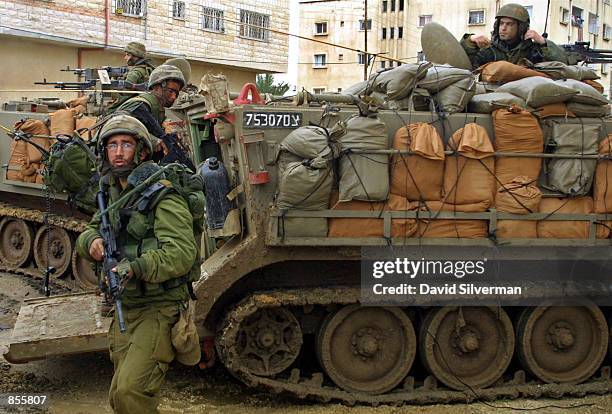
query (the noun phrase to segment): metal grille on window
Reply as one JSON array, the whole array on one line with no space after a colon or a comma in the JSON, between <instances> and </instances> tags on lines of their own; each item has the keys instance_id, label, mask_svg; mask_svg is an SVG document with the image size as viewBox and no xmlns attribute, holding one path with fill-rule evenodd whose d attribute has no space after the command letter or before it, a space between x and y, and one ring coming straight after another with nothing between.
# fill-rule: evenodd
<instances>
[{"instance_id":1,"label":"metal grille on window","mask_svg":"<svg viewBox=\"0 0 612 414\"><path fill-rule=\"evenodd\" d=\"M474 11L469 11L469 19L468 24L472 25L483 24L485 23L485 14L484 10L472 10Z\"/></svg>"},{"instance_id":2,"label":"metal grille on window","mask_svg":"<svg viewBox=\"0 0 612 414\"><path fill-rule=\"evenodd\" d=\"M121 14L135 16L144 16L145 0L115 0L115 14Z\"/></svg>"},{"instance_id":3,"label":"metal grille on window","mask_svg":"<svg viewBox=\"0 0 612 414\"><path fill-rule=\"evenodd\" d=\"M225 32L224 23L224 11L219 9L203 6L202 9L202 29L207 30L223 33Z\"/></svg>"},{"instance_id":4,"label":"metal grille on window","mask_svg":"<svg viewBox=\"0 0 612 414\"><path fill-rule=\"evenodd\" d=\"M173 18L181 19L185 19L185 2L183 1L175 1L177 0L173 1Z\"/></svg>"},{"instance_id":5,"label":"metal grille on window","mask_svg":"<svg viewBox=\"0 0 612 414\"><path fill-rule=\"evenodd\" d=\"M252 39L267 41L269 40L270 15L268 15L241 9L240 12L240 36Z\"/></svg>"}]
</instances>

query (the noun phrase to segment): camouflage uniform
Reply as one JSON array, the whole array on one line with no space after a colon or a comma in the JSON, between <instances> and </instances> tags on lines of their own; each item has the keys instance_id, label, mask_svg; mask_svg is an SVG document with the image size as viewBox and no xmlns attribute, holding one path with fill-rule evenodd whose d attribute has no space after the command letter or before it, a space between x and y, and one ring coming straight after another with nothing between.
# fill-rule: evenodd
<instances>
[{"instance_id":1,"label":"camouflage uniform","mask_svg":"<svg viewBox=\"0 0 612 414\"><path fill-rule=\"evenodd\" d=\"M470 40L471 33L464 34L460 42L467 54L472 64L473 69L490 62L504 60L516 64L524 57L533 63L537 63L545 61L559 61L568 64L568 58L564 50L553 42L547 39L545 45L541 45L536 43L531 40L522 40L529 27L530 18L528 12L523 6L516 4L507 4L500 9L496 16L491 44L489 47L480 49L475 43ZM512 43L504 41L499 38L499 22L502 17L512 18L518 22L518 38L516 42Z\"/></svg>"},{"instance_id":2,"label":"camouflage uniform","mask_svg":"<svg viewBox=\"0 0 612 414\"><path fill-rule=\"evenodd\" d=\"M131 42L125 47L124 52L130 54L131 57L128 63L129 69L127 73L121 79L128 81L133 84L141 84L147 82L151 73L154 68L150 60L146 58L146 50L143 44L136 42ZM108 113L112 113L123 103L133 96L132 94L127 94L118 93L111 95L116 99L108 109Z\"/></svg>"},{"instance_id":3,"label":"camouflage uniform","mask_svg":"<svg viewBox=\"0 0 612 414\"><path fill-rule=\"evenodd\" d=\"M171 341L171 330L177 321L189 298L185 276L190 272L196 258L196 244L192 227L192 217L186 201L178 194L172 190L169 182L160 179L162 189L155 194L144 210L139 210L135 205L143 194L136 194L109 213L123 259L118 266L128 265L134 274L125 285L122 298L124 315L127 331L120 334L116 315L108 334L110 356L114 366L114 374L109 393L110 405L116 413L144 413L157 412L158 400L157 396L170 362L175 358L176 353ZM152 149L145 127L133 118L125 115L118 115L107 122L100 134L101 155L106 153L104 147L108 138L120 132L124 133L137 123L137 142L135 162L145 147L150 155ZM95 216L76 242L79 255L93 261L88 251L92 243L99 236L100 220ZM112 172L102 178L110 204L132 188L129 184L124 190Z\"/></svg>"}]
</instances>

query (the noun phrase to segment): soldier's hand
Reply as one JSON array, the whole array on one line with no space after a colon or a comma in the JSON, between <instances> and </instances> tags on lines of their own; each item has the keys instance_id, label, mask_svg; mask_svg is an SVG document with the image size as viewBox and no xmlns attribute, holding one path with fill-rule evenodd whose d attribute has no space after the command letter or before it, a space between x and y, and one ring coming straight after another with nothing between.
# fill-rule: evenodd
<instances>
[{"instance_id":1,"label":"soldier's hand","mask_svg":"<svg viewBox=\"0 0 612 414\"><path fill-rule=\"evenodd\" d=\"M480 48L485 48L490 46L490 40L484 35L471 35L469 39L474 43Z\"/></svg>"},{"instance_id":2,"label":"soldier's hand","mask_svg":"<svg viewBox=\"0 0 612 414\"><path fill-rule=\"evenodd\" d=\"M163 152L164 156L168 154L169 151L166 145L163 141L164 140L159 139L156 146L154 150L154 152Z\"/></svg>"},{"instance_id":3,"label":"soldier's hand","mask_svg":"<svg viewBox=\"0 0 612 414\"><path fill-rule=\"evenodd\" d=\"M544 37L534 30L530 29L526 33L524 37L526 41L527 40L531 39L532 40L536 43L541 45L545 45L546 44L546 40Z\"/></svg>"},{"instance_id":4,"label":"soldier's hand","mask_svg":"<svg viewBox=\"0 0 612 414\"><path fill-rule=\"evenodd\" d=\"M102 238L97 238L95 239L94 239L89 248L89 254L93 259L97 261L101 261L103 260L104 250L104 243Z\"/></svg>"}]
</instances>

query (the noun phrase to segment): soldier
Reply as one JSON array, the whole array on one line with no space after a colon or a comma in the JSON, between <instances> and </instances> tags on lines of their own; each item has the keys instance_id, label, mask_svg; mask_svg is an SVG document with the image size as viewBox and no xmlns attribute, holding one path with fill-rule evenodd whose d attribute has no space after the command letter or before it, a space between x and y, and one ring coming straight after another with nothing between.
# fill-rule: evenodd
<instances>
[{"instance_id":1,"label":"soldier","mask_svg":"<svg viewBox=\"0 0 612 414\"><path fill-rule=\"evenodd\" d=\"M152 194L148 194L153 187L133 196L108 213L123 257L116 268L123 286L123 311L127 332L120 333L117 316L112 321L108 335L110 357L115 367L109 394L110 405L116 413L157 413L158 400L157 396L170 362L176 357L181 361L182 354L174 349L171 333L189 299L186 275L190 272L196 258L196 244L192 227L192 217L186 201L164 180L160 180L161 186ZM117 114L101 128L98 145L105 173L102 180L110 204L131 189L135 180L147 178L146 171L154 166L148 160L153 149L146 129L142 123L129 115ZM100 219L95 216L76 242L79 255L93 261L102 262L104 243L99 233ZM195 346L192 351L197 353L191 363L199 361L199 346Z\"/></svg>"},{"instance_id":2,"label":"soldier","mask_svg":"<svg viewBox=\"0 0 612 414\"><path fill-rule=\"evenodd\" d=\"M476 68L488 62L503 60L516 64L524 57L534 63L546 61L560 61L564 63L569 63L564 51L553 42L545 38L534 30L529 29L530 21L529 13L523 6L511 3L500 8L496 16L491 42L485 35L465 34L460 42L469 57L473 67Z\"/></svg>"},{"instance_id":3,"label":"soldier","mask_svg":"<svg viewBox=\"0 0 612 414\"><path fill-rule=\"evenodd\" d=\"M143 44L136 42L130 42L124 49L124 59L129 69L128 73L125 75L124 79L134 84L139 84L147 82L154 67L146 57L146 49Z\"/></svg>"}]
</instances>

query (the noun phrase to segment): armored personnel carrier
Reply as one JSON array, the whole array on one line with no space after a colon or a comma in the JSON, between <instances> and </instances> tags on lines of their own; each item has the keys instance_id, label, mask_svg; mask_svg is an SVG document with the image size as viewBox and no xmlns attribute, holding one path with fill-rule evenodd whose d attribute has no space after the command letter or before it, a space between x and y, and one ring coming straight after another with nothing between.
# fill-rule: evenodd
<instances>
[{"instance_id":1,"label":"armored personnel carrier","mask_svg":"<svg viewBox=\"0 0 612 414\"><path fill-rule=\"evenodd\" d=\"M404 194L398 204L387 204L390 182L374 202L374 196L395 160L427 153L427 148L398 147L400 132L416 125L431 127L444 143L441 155L449 160L461 150L448 146L456 133L471 124L498 145L501 134L495 116L521 116L536 120L530 112L502 105L495 114L433 111L420 93L411 95L408 102L376 111L352 95L313 95L301 93L290 102L279 98L264 102L251 85L230 106L199 103L185 108L180 120L191 138L196 163L213 156L227 169L230 192L225 196L235 204L237 215L225 214L220 226L208 226L209 250L202 265L202 276L195 286L197 323L203 348L202 369L209 367L217 360L247 385L323 401L374 404L461 402L486 399L574 395L611 392L612 383L606 361L609 337L608 308L591 301L555 306L557 298L579 297L563 282L575 277L576 270L560 266L555 252L592 251L604 261L610 257L610 237L597 229L608 217L589 208L568 212L559 208L506 213L490 203L484 208L468 211L455 208L432 208L423 197L414 201ZM523 259L554 266L557 283L531 291L531 305L497 305L474 295L470 304L435 304L428 295L418 295L396 306L368 302L362 284L364 247L401 248L416 259L482 258L486 249L509 248L501 255L503 260ZM100 318L95 296L83 294L28 301L21 311L5 359L17 363L69 353L105 350L106 318ZM38 229L45 219L45 197L41 187L10 184L2 178L3 224L12 237L2 236L2 248L25 263L31 252L22 246L31 243L35 252ZM283 158L289 148L287 138L306 127L323 133L328 151L312 157ZM497 147L491 154L492 159L519 157L526 172L530 160L557 159L608 161L596 153L556 154L550 151L501 151ZM52 223L70 246L83 221L74 221L68 210L55 209ZM289 182L288 166L311 171L318 155L327 175L319 176L304 195L303 181ZM598 143L604 140L611 121L605 118L572 119L558 116L548 119L562 125L595 125ZM303 202L326 185L328 189L323 208L286 207L292 189ZM379 130L363 129L350 147L336 128L352 129L354 121L375 122ZM508 222L531 228L527 235L501 238L497 230ZM346 181L356 182L350 171L359 171L355 192L367 188L369 201L347 195ZM340 158L360 155L371 163L347 169ZM358 146L382 131L385 143L382 147ZM440 169L450 169L444 160L430 158ZM578 222L582 227L578 233L562 232ZM479 225L476 235L457 226ZM447 230L428 233L435 222ZM467 187L483 188L470 177ZM524 203L528 196L512 193ZM560 199L557 192L543 198ZM518 189L534 184L530 179Z\"/></svg>"}]
</instances>

